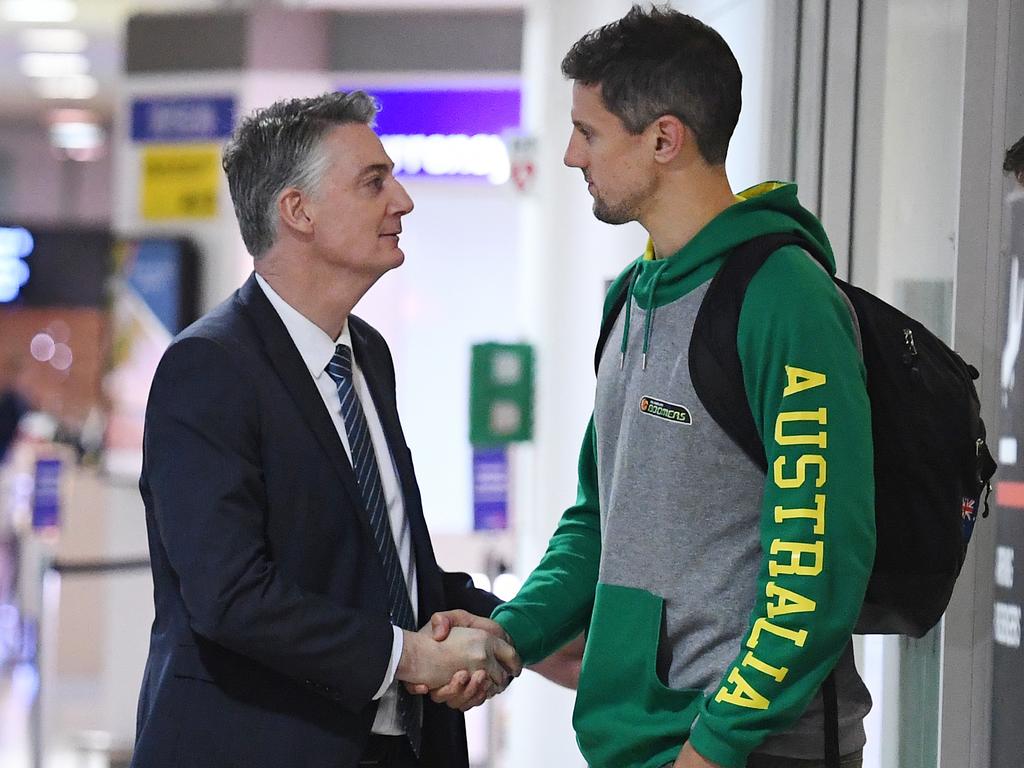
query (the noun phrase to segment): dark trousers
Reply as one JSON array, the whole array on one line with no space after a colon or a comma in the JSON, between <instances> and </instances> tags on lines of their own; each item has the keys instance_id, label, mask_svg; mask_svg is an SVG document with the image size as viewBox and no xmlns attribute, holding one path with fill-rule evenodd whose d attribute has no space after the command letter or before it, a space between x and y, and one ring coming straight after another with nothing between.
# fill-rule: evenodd
<instances>
[{"instance_id":1,"label":"dark trousers","mask_svg":"<svg viewBox=\"0 0 1024 768\"><path fill-rule=\"evenodd\" d=\"M405 736L386 736L371 734L358 764L359 768L420 768L421 764L412 749L408 740Z\"/></svg>"}]
</instances>

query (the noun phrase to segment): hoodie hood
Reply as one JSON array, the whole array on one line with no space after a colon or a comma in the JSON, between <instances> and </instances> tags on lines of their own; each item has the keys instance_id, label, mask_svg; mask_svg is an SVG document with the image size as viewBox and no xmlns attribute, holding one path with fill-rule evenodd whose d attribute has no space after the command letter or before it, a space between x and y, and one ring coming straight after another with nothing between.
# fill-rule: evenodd
<instances>
[{"instance_id":1,"label":"hoodie hood","mask_svg":"<svg viewBox=\"0 0 1024 768\"><path fill-rule=\"evenodd\" d=\"M765 182L737 194L737 202L716 216L681 249L666 259L653 259L653 247L649 241L646 253L628 266L613 283L609 296L617 296L623 283L629 279L633 283L631 293L641 308L646 309L671 303L713 277L728 253L738 245L760 235L772 233L792 233L801 235L828 266L830 274L835 274L835 261L831 246L821 224L816 217L798 202L796 184L781 182ZM605 314L611 308L606 301Z\"/></svg>"},{"instance_id":2,"label":"hoodie hood","mask_svg":"<svg viewBox=\"0 0 1024 768\"><path fill-rule=\"evenodd\" d=\"M615 297L620 295L625 281L629 281L628 295L636 299L638 306L646 310L672 303L712 278L733 248L759 235L779 233L800 234L828 267L829 275L835 275L835 259L826 234L819 220L798 202L796 184L769 181L747 189L736 196L737 201L709 222L679 251L665 259L655 259L650 240L644 255L628 266L613 283L606 298L604 316L608 314ZM625 304L625 322L620 347L620 364L624 360L631 319L632 302L628 300ZM645 310L642 360L646 369L653 313Z\"/></svg>"}]
</instances>

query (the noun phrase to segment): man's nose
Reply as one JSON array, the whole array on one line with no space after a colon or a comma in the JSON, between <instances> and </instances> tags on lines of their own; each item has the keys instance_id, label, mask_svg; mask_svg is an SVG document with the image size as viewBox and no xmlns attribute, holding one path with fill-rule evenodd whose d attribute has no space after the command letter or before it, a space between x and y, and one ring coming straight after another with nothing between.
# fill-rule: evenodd
<instances>
[{"instance_id":1,"label":"man's nose","mask_svg":"<svg viewBox=\"0 0 1024 768\"><path fill-rule=\"evenodd\" d=\"M414 207L414 202L402 184L396 180L395 183L396 189L396 193L392 201L392 207L394 212L399 215L405 215L412 211Z\"/></svg>"},{"instance_id":2,"label":"man's nose","mask_svg":"<svg viewBox=\"0 0 1024 768\"><path fill-rule=\"evenodd\" d=\"M579 155L576 144L576 135L571 135L566 147L563 157L563 163L568 167L574 167L581 168L582 164Z\"/></svg>"}]
</instances>

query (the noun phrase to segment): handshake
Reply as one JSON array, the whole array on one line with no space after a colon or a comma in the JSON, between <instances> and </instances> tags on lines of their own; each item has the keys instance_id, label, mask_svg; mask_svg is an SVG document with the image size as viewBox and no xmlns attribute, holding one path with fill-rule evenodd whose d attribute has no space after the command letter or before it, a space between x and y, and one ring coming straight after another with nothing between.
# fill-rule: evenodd
<instances>
[{"instance_id":1,"label":"handshake","mask_svg":"<svg viewBox=\"0 0 1024 768\"><path fill-rule=\"evenodd\" d=\"M464 711L477 706L506 688L513 678L521 673L522 663L508 636L497 622L459 610L453 610L435 614L419 632L404 631L404 645L396 676L412 694L429 694L433 701Z\"/></svg>"}]
</instances>

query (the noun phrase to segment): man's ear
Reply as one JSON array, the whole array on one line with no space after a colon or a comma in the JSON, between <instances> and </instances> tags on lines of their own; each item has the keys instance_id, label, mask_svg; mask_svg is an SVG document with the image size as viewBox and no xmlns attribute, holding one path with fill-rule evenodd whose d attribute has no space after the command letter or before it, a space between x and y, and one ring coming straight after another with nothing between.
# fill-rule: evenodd
<instances>
[{"instance_id":1,"label":"man's ear","mask_svg":"<svg viewBox=\"0 0 1024 768\"><path fill-rule=\"evenodd\" d=\"M692 132L679 118L672 115L663 115L655 120L651 125L655 144L655 151L654 158L656 162L665 164L671 162L690 145L694 144L694 137Z\"/></svg>"},{"instance_id":2,"label":"man's ear","mask_svg":"<svg viewBox=\"0 0 1024 768\"><path fill-rule=\"evenodd\" d=\"M299 237L310 237L314 232L314 225L313 220L307 208L308 197L299 189L292 187L287 187L279 195L277 201L277 210L283 225Z\"/></svg>"}]
</instances>

